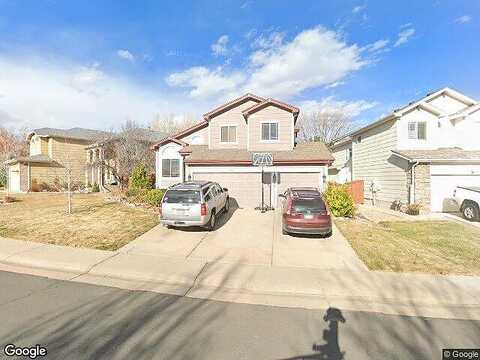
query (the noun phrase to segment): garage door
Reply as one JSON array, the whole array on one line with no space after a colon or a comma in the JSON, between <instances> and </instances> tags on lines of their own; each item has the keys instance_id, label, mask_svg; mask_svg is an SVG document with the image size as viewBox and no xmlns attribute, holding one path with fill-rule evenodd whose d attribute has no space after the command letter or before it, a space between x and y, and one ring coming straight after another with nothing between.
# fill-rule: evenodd
<instances>
[{"instance_id":1,"label":"garage door","mask_svg":"<svg viewBox=\"0 0 480 360\"><path fill-rule=\"evenodd\" d=\"M239 207L253 208L259 205L261 200L261 177L260 173L194 173L193 178L196 180L203 180L217 182L223 187L228 188L230 197L236 201Z\"/></svg>"},{"instance_id":2,"label":"garage door","mask_svg":"<svg viewBox=\"0 0 480 360\"><path fill-rule=\"evenodd\" d=\"M431 210L437 212L447 212L458 211L458 206L453 199L453 192L456 186L480 186L480 166L450 165L452 166L442 165L431 166Z\"/></svg>"},{"instance_id":3,"label":"garage door","mask_svg":"<svg viewBox=\"0 0 480 360\"><path fill-rule=\"evenodd\" d=\"M9 170L9 177L8 181L9 187L9 191L14 192L20 192L20 173L19 168L11 166Z\"/></svg>"}]
</instances>

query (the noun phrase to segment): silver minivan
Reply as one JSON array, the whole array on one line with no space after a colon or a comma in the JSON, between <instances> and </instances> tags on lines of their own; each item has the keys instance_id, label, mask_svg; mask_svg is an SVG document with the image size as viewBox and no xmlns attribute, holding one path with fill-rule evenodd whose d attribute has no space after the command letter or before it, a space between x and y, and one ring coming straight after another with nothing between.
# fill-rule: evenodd
<instances>
[{"instance_id":1,"label":"silver minivan","mask_svg":"<svg viewBox=\"0 0 480 360\"><path fill-rule=\"evenodd\" d=\"M218 215L222 212L228 212L229 208L229 202L228 189L221 187L218 183L205 181L190 181L174 185L167 189L163 197L160 210L161 212L161 223L166 226L180 227L193 226L200 226L212 231L215 227Z\"/></svg>"}]
</instances>

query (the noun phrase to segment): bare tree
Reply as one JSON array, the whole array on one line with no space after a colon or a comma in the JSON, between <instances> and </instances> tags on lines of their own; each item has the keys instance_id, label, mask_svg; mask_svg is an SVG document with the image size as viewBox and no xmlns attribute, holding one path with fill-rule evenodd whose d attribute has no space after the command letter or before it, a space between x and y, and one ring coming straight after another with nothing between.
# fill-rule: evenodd
<instances>
[{"instance_id":1,"label":"bare tree","mask_svg":"<svg viewBox=\"0 0 480 360\"><path fill-rule=\"evenodd\" d=\"M349 132L353 128L352 118L340 108L338 109L329 109L322 111L314 111L306 113L299 119L298 124L300 129L299 134L299 139L306 141L322 141L326 144L330 143L333 140Z\"/></svg>"},{"instance_id":2,"label":"bare tree","mask_svg":"<svg viewBox=\"0 0 480 360\"><path fill-rule=\"evenodd\" d=\"M101 150L100 152L101 156L93 161L90 166L100 168L111 173L117 182L122 188L128 184L128 180L134 168L139 164L144 164L150 173L154 173L155 163L155 155L151 148L151 142L144 137L144 129L140 128L134 121L127 121L122 126L120 132L116 133L112 133L100 141L98 145Z\"/></svg>"},{"instance_id":3,"label":"bare tree","mask_svg":"<svg viewBox=\"0 0 480 360\"><path fill-rule=\"evenodd\" d=\"M170 134L174 134L191 126L199 122L195 115L188 113L181 115L170 113L168 114L158 114L152 122L151 126L153 130L161 131Z\"/></svg>"}]
</instances>

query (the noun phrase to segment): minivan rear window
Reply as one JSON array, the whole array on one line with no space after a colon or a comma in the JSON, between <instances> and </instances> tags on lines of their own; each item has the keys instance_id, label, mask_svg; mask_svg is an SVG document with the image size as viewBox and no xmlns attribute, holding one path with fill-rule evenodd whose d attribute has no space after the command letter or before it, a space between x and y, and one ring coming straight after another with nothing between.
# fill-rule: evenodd
<instances>
[{"instance_id":1,"label":"minivan rear window","mask_svg":"<svg viewBox=\"0 0 480 360\"><path fill-rule=\"evenodd\" d=\"M324 201L321 198L317 197L319 198L301 199L295 199L292 204L293 206L294 211L298 213L320 213L325 211L326 210Z\"/></svg>"},{"instance_id":2,"label":"minivan rear window","mask_svg":"<svg viewBox=\"0 0 480 360\"><path fill-rule=\"evenodd\" d=\"M200 201L200 191L194 190L168 190L165 195L163 201L163 202L168 203L199 203Z\"/></svg>"}]
</instances>

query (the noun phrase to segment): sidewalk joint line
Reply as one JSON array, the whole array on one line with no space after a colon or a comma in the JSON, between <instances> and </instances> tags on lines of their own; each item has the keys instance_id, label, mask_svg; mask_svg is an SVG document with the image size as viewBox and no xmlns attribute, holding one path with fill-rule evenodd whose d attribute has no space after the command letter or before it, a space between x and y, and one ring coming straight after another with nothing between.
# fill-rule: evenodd
<instances>
[{"instance_id":1,"label":"sidewalk joint line","mask_svg":"<svg viewBox=\"0 0 480 360\"><path fill-rule=\"evenodd\" d=\"M109 256L90 266L86 271L76 275L73 277L68 280L73 280L79 277L89 274L93 268L107 261L120 254L118 251L113 254Z\"/></svg>"}]
</instances>

